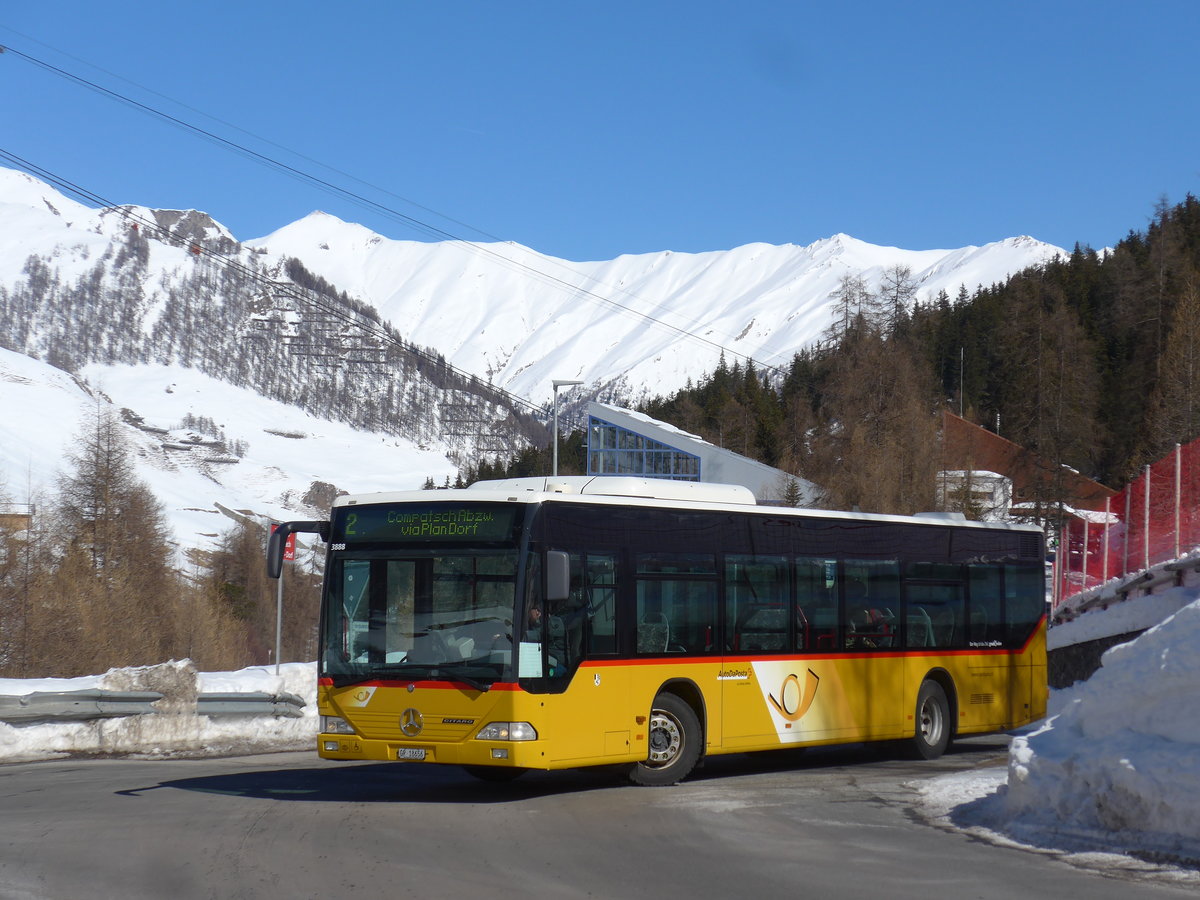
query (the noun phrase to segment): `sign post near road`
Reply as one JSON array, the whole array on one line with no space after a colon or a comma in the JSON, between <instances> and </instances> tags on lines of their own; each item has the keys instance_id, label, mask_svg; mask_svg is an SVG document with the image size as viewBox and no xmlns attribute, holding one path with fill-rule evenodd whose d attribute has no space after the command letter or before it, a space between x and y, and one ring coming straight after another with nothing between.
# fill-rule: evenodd
<instances>
[{"instance_id":1,"label":"sign post near road","mask_svg":"<svg viewBox=\"0 0 1200 900\"><path fill-rule=\"evenodd\" d=\"M277 590L276 628L275 639L275 673L278 677L280 673L282 633L283 589L284 580L282 570L278 579ZM295 561L295 541L296 535L293 531L287 536L282 558L286 561ZM271 525L272 532L276 529L277 525Z\"/></svg>"}]
</instances>

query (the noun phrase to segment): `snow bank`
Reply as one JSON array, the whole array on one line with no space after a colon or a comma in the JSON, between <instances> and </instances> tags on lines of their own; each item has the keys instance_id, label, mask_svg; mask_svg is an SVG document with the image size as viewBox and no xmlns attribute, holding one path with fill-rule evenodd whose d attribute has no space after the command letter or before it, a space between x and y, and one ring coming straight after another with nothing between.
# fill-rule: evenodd
<instances>
[{"instance_id":1,"label":"snow bank","mask_svg":"<svg viewBox=\"0 0 1200 900\"><path fill-rule=\"evenodd\" d=\"M0 695L21 696L38 691L76 691L94 688L115 691L159 691L165 698L157 703L158 714L86 721L18 725L0 722L0 763L52 758L75 754L116 754L159 757L205 756L313 748L317 731L315 663L283 664L277 676L274 666L253 667L234 672L200 673L186 659L150 667L113 669L103 675L66 679L0 679ZM302 717L210 717L195 714L195 703L198 693L245 693L291 694L304 698Z\"/></svg>"},{"instance_id":2,"label":"snow bank","mask_svg":"<svg viewBox=\"0 0 1200 900\"><path fill-rule=\"evenodd\" d=\"M1200 603L1192 589L1192 602L1136 639L1107 650L1100 669L1087 681L1050 695L1050 715L1040 727L1012 740L1007 768L985 768L927 780L913 785L921 796L924 813L932 819L989 839L1063 855L1084 867L1162 876L1170 883L1200 884Z\"/></svg>"},{"instance_id":3,"label":"snow bank","mask_svg":"<svg viewBox=\"0 0 1200 900\"><path fill-rule=\"evenodd\" d=\"M1097 674L1068 692L1061 712L1032 734L1014 739L1010 749L1008 785L1003 797L1006 813L1015 820L1031 818L1058 825L1066 833L1081 836L1116 833L1126 848L1200 859L1200 653L1200 601L1195 601L1133 641L1108 649Z\"/></svg>"}]
</instances>

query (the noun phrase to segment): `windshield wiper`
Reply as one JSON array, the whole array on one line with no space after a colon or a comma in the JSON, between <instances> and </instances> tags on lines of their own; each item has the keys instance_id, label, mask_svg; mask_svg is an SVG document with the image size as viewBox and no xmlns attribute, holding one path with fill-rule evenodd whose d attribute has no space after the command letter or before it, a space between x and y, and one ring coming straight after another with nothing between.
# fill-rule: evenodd
<instances>
[{"instance_id":1,"label":"windshield wiper","mask_svg":"<svg viewBox=\"0 0 1200 900\"><path fill-rule=\"evenodd\" d=\"M448 663L432 667L430 672L436 676L439 672L443 675L462 682L475 689L482 692L487 692L497 678L494 670L487 666L473 665L468 662ZM473 670L474 674L469 675L462 671L465 668ZM483 681L476 675L481 675L492 680Z\"/></svg>"}]
</instances>

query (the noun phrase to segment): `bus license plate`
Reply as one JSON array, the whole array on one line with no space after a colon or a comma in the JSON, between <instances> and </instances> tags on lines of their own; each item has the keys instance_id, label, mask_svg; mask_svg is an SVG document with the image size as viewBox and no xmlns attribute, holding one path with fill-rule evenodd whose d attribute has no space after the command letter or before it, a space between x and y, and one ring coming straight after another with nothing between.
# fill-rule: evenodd
<instances>
[{"instance_id":1,"label":"bus license plate","mask_svg":"<svg viewBox=\"0 0 1200 900\"><path fill-rule=\"evenodd\" d=\"M427 751L423 748L398 748L397 753L397 758L403 760L425 760Z\"/></svg>"}]
</instances>

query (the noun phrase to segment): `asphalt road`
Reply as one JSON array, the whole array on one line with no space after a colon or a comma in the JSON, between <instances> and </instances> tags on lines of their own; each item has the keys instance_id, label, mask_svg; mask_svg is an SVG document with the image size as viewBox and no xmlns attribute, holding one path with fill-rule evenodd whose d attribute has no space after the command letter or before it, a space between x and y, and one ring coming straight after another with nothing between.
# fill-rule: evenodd
<instances>
[{"instance_id":1,"label":"asphalt road","mask_svg":"<svg viewBox=\"0 0 1200 900\"><path fill-rule=\"evenodd\" d=\"M1085 869L1048 855L996 845L928 824L913 812L913 780L1002 762L1006 741L998 738L971 741L934 763L907 761L872 746L714 758L684 784L669 788L634 788L612 769L532 774L506 785L483 784L457 769L398 764L351 764L320 761L314 754L292 753L208 760L74 760L0 766L0 898L123 898L399 898L721 898L1059 898L1086 895L1090 900L1195 897L1195 886L1174 886L1110 871Z\"/></svg>"}]
</instances>

